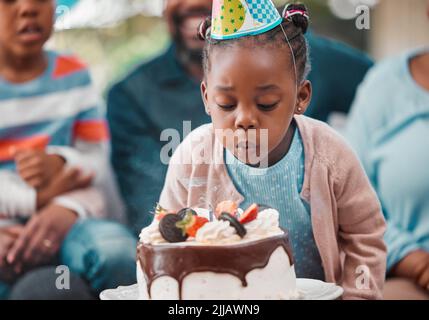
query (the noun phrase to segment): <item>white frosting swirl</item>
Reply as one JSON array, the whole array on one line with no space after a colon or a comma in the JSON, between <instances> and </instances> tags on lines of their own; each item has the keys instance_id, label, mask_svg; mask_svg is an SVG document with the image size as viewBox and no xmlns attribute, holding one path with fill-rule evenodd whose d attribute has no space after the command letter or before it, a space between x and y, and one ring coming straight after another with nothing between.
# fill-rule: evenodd
<instances>
[{"instance_id":1,"label":"white frosting swirl","mask_svg":"<svg viewBox=\"0 0 429 320\"><path fill-rule=\"evenodd\" d=\"M236 242L241 240L235 229L232 227L228 221L215 221L206 223L203 227L198 230L196 236L196 241L200 243L213 244L224 244Z\"/></svg>"},{"instance_id":2,"label":"white frosting swirl","mask_svg":"<svg viewBox=\"0 0 429 320\"><path fill-rule=\"evenodd\" d=\"M256 239L265 238L281 234L283 233L279 225L279 212L274 209L267 209L258 213L258 218L244 225L246 227L247 233L245 238L250 239Z\"/></svg>"},{"instance_id":3,"label":"white frosting swirl","mask_svg":"<svg viewBox=\"0 0 429 320\"><path fill-rule=\"evenodd\" d=\"M166 243L166 241L162 236L159 230L159 222L155 220L152 224L142 230L140 234L140 242L144 243L145 244L157 244Z\"/></svg>"}]
</instances>

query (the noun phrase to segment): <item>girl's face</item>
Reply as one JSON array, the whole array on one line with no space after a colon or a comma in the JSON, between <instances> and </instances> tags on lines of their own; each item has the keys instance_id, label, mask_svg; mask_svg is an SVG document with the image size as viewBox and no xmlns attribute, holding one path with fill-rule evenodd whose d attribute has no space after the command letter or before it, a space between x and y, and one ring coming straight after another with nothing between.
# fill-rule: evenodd
<instances>
[{"instance_id":1,"label":"girl's face","mask_svg":"<svg viewBox=\"0 0 429 320\"><path fill-rule=\"evenodd\" d=\"M267 164L271 165L277 162L287 153L292 137L293 130L289 130L294 114L304 113L311 99L311 86L309 81L304 81L299 87L297 91L294 71L290 61L290 54L284 49L278 49L266 47L253 48L237 46L219 48L213 48L210 57L210 70L201 86L203 98L207 112L211 117L218 139L239 159L247 164L258 165L249 161L249 157L243 158L243 153L255 153L258 157L263 159L268 158ZM234 144L226 143L225 137L220 135L218 129L233 131L235 137ZM268 146L263 146L265 140L260 138L263 131L268 133ZM251 141L251 131L256 134L256 141ZM263 154L265 149L269 154Z\"/></svg>"},{"instance_id":2,"label":"girl's face","mask_svg":"<svg viewBox=\"0 0 429 320\"><path fill-rule=\"evenodd\" d=\"M54 0L0 0L0 48L18 57L28 57L40 53L45 43L49 38L51 34L54 21Z\"/></svg>"}]
</instances>

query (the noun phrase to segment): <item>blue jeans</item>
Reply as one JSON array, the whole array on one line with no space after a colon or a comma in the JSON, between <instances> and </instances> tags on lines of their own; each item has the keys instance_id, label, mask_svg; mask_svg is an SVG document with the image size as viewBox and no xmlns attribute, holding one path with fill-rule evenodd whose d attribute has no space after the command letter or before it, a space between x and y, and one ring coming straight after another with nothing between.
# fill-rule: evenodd
<instances>
[{"instance_id":1,"label":"blue jeans","mask_svg":"<svg viewBox=\"0 0 429 320\"><path fill-rule=\"evenodd\" d=\"M98 293L106 289L115 288L122 285L130 285L136 283L136 248L137 240L127 228L119 223L103 220L94 220L90 219L77 222L67 236L63 243L60 253L60 259L61 263L69 267L70 271L80 276L89 282L92 289Z\"/></svg>"},{"instance_id":2,"label":"blue jeans","mask_svg":"<svg viewBox=\"0 0 429 320\"><path fill-rule=\"evenodd\" d=\"M121 285L130 285L136 283L136 246L137 240L126 227L118 223L104 220L94 220L91 219L79 221L74 225L64 241L60 253L60 264L68 266L71 272L79 276L88 282L92 289L97 294L103 290L117 287ZM0 300L7 299L9 295L12 285L8 285L0 281Z\"/></svg>"},{"instance_id":3,"label":"blue jeans","mask_svg":"<svg viewBox=\"0 0 429 320\"><path fill-rule=\"evenodd\" d=\"M7 284L0 282L0 300L2 300L7 299L9 292L10 287Z\"/></svg>"}]
</instances>

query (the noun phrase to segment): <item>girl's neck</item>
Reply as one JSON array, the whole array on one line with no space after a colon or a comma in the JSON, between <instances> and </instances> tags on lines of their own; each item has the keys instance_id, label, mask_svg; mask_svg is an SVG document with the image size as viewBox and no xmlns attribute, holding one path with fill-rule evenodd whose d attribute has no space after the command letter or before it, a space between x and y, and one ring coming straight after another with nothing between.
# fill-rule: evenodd
<instances>
[{"instance_id":1,"label":"girl's neck","mask_svg":"<svg viewBox=\"0 0 429 320\"><path fill-rule=\"evenodd\" d=\"M269 153L268 165L271 166L275 165L277 163L284 158L289 151L291 146L296 127L294 119L290 125L288 130L284 138L280 144L273 150Z\"/></svg>"},{"instance_id":2,"label":"girl's neck","mask_svg":"<svg viewBox=\"0 0 429 320\"><path fill-rule=\"evenodd\" d=\"M43 51L36 55L31 56L19 57L13 55L6 52L0 50L0 77L4 78L7 81L13 83L22 83L33 80L42 74L46 69L48 65L47 59Z\"/></svg>"},{"instance_id":3,"label":"girl's neck","mask_svg":"<svg viewBox=\"0 0 429 320\"><path fill-rule=\"evenodd\" d=\"M429 53L426 53L415 57L411 59L409 65L410 71L415 81L422 87L428 91L429 91Z\"/></svg>"}]
</instances>

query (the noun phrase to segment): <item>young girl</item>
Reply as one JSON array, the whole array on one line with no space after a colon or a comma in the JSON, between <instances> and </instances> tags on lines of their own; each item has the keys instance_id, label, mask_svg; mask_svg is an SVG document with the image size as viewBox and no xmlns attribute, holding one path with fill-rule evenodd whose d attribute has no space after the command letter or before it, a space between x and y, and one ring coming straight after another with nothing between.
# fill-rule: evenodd
<instances>
[{"instance_id":1,"label":"young girl","mask_svg":"<svg viewBox=\"0 0 429 320\"><path fill-rule=\"evenodd\" d=\"M201 26L200 35L206 39L204 62L205 78L200 86L207 113L212 117L212 124L198 128L190 134L173 155L160 201L163 207L175 210L187 207L216 204L224 200L236 201L244 209L251 203L266 203L280 211L280 226L289 230L296 261L295 267L298 278L311 278L336 283L345 289L343 298L380 299L384 280L386 251L383 239L385 223L376 195L355 155L345 142L325 124L302 116L311 100L311 83L305 79L309 70L308 47L304 35L308 26L308 13L304 5L287 5L282 17L258 31L240 32L239 28L234 28L235 36L219 19L237 20L223 14L232 1L215 3L212 24L207 20ZM226 143L224 131L234 132L234 144ZM256 1L240 1L252 13ZM275 10L272 2L263 0L264 11ZM251 152L256 153L260 160L256 163L249 161ZM264 130L269 132L265 147L262 138ZM250 141L254 133L258 139ZM262 162L268 165L261 169ZM202 157L211 161L201 161Z\"/></svg>"}]
</instances>

